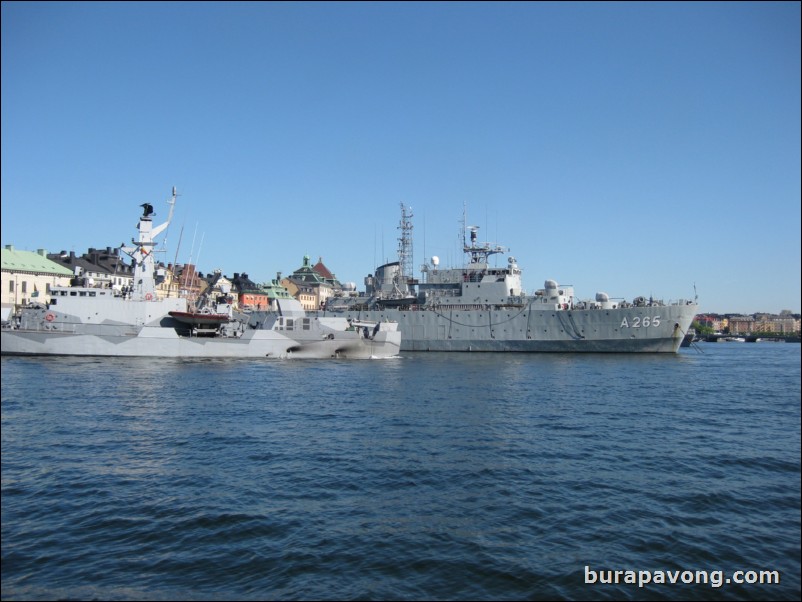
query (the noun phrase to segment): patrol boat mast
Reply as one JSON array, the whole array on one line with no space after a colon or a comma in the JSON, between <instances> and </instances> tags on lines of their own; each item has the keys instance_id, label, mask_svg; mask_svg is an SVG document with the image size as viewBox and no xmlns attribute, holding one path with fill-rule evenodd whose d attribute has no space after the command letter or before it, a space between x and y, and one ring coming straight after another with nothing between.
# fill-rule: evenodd
<instances>
[{"instance_id":1,"label":"patrol boat mast","mask_svg":"<svg viewBox=\"0 0 802 602\"><path fill-rule=\"evenodd\" d=\"M172 187L172 198L168 202L170 209L167 221L154 228L151 216L154 215L153 206L148 203L142 203L143 213L136 228L139 230L139 241L132 239L132 247L121 246L121 250L131 257L134 267L134 285L131 298L135 300L152 300L156 298L156 284L155 263L153 255L156 246L155 238L168 227L172 219L177 195L176 188Z\"/></svg>"}]
</instances>

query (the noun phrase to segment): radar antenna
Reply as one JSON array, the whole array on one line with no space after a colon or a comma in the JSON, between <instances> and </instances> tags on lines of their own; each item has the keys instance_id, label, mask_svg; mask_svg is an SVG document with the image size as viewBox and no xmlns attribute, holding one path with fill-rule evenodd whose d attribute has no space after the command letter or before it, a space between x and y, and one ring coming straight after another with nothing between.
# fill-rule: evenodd
<instances>
[{"instance_id":1,"label":"radar antenna","mask_svg":"<svg viewBox=\"0 0 802 602\"><path fill-rule=\"evenodd\" d=\"M489 260L490 256L499 253L505 253L509 250L498 245L491 246L490 243L478 243L478 234L479 226L471 225L467 225L466 213L464 207L462 223L463 231L462 237L463 243L463 252L470 256L470 264L475 265L487 265ZM470 232L470 245L465 239L465 232Z\"/></svg>"}]
</instances>

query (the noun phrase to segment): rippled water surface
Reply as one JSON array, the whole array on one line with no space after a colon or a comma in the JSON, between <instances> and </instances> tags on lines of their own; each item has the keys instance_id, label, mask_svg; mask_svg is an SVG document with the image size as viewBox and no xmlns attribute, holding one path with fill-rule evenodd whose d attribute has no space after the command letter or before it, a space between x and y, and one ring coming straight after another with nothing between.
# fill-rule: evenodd
<instances>
[{"instance_id":1,"label":"rippled water surface","mask_svg":"<svg viewBox=\"0 0 802 602\"><path fill-rule=\"evenodd\" d=\"M404 354L400 359L376 361L207 361L40 358L2 358L2 599L484 599L799 599L800 593L800 345L772 343L708 344L673 355ZM662 571L779 571L781 584L681 584L648 585L586 583L587 570Z\"/></svg>"}]
</instances>

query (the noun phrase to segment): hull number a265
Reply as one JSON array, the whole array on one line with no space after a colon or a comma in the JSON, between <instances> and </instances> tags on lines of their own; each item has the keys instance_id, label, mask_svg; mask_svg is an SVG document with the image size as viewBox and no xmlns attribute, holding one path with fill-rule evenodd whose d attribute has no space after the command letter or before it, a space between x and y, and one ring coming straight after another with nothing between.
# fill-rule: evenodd
<instances>
[{"instance_id":1,"label":"hull number a265","mask_svg":"<svg viewBox=\"0 0 802 602\"><path fill-rule=\"evenodd\" d=\"M646 316L642 318L637 316L632 319L632 323L631 325L625 316L623 319L620 328L637 328L653 326L657 328L660 324L660 316L658 315L653 317Z\"/></svg>"}]
</instances>

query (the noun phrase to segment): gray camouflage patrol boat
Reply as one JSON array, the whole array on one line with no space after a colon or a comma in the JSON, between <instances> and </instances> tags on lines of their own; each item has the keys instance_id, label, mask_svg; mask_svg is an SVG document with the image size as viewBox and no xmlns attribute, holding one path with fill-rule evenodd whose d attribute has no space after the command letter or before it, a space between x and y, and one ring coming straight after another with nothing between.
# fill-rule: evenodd
<instances>
[{"instance_id":1,"label":"gray camouflage patrol boat","mask_svg":"<svg viewBox=\"0 0 802 602\"><path fill-rule=\"evenodd\" d=\"M172 217L177 193L173 190L168 221L153 228L151 205L146 203L138 224L139 238L123 250L135 263L132 290L122 291L90 286L86 279L75 277L70 287L53 287L50 292L51 300L46 304L35 303L22 308L9 321L2 324L0 349L3 355L45 355L200 358L350 358L361 359L394 357L399 353L401 336L396 323L388 322L359 321L339 316L317 316L306 313L298 301L291 298L281 299L275 312L262 312L257 320L247 313L235 311L230 302L218 302L200 307L189 307L186 297L161 297L157 285L164 276L154 262L155 238L166 229Z\"/></svg>"},{"instance_id":2,"label":"gray camouflage patrol boat","mask_svg":"<svg viewBox=\"0 0 802 602\"><path fill-rule=\"evenodd\" d=\"M506 267L491 267L489 261L494 254L506 253L508 249L476 241L478 227L463 225L463 232L470 234L470 243L463 237L463 250L468 260L462 268L441 269L437 256L421 268L422 276L420 282L409 275L411 260L411 212L402 204L399 245L399 261L382 265L366 281L365 295L330 298L326 310L354 319L397 321L402 334L402 351L561 352L677 352L698 310L697 300L661 301L641 296L629 302L598 292L593 300L581 300L575 296L574 288L549 280L531 296L522 288L521 269L513 257L508 257Z\"/></svg>"}]
</instances>

